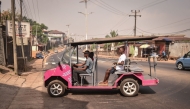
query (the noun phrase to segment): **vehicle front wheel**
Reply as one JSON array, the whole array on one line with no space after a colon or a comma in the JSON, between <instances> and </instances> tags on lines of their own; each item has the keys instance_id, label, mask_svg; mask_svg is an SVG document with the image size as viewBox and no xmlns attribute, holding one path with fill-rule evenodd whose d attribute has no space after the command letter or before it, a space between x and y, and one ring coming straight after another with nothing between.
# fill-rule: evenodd
<instances>
[{"instance_id":1,"label":"vehicle front wheel","mask_svg":"<svg viewBox=\"0 0 190 109\"><path fill-rule=\"evenodd\" d=\"M58 80L53 80L55 81L51 81L48 86L47 91L48 89L48 94L53 97L59 97L64 95L66 88L65 84Z\"/></svg>"},{"instance_id":2,"label":"vehicle front wheel","mask_svg":"<svg viewBox=\"0 0 190 109\"><path fill-rule=\"evenodd\" d=\"M180 70L184 69L183 65L180 61L177 65L177 69Z\"/></svg>"},{"instance_id":3,"label":"vehicle front wheel","mask_svg":"<svg viewBox=\"0 0 190 109\"><path fill-rule=\"evenodd\" d=\"M161 61L162 56L161 58L160 55L157 59L157 61Z\"/></svg>"},{"instance_id":4,"label":"vehicle front wheel","mask_svg":"<svg viewBox=\"0 0 190 109\"><path fill-rule=\"evenodd\" d=\"M129 79L125 79L121 82L120 87L120 89L121 93L125 96L131 97L137 95L139 90L139 85L136 80L132 79L131 79L127 78Z\"/></svg>"}]
</instances>

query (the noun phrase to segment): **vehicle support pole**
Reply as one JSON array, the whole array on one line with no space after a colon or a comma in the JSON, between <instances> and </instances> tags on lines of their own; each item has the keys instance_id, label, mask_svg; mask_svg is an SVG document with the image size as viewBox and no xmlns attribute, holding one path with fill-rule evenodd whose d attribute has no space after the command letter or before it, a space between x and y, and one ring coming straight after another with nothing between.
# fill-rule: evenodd
<instances>
[{"instance_id":1,"label":"vehicle support pole","mask_svg":"<svg viewBox=\"0 0 190 109\"><path fill-rule=\"evenodd\" d=\"M69 61L70 67L71 65L71 57L72 59L71 54L71 49L69 52L69 58L70 56ZM69 49L71 46L71 44L69 44Z\"/></svg>"},{"instance_id":2,"label":"vehicle support pole","mask_svg":"<svg viewBox=\"0 0 190 109\"><path fill-rule=\"evenodd\" d=\"M97 64L95 70L96 68L96 83L98 83L98 63L97 65L98 61L98 45L96 43L96 55L97 63L94 64ZM95 87L95 84L94 85Z\"/></svg>"},{"instance_id":3,"label":"vehicle support pole","mask_svg":"<svg viewBox=\"0 0 190 109\"><path fill-rule=\"evenodd\" d=\"M78 46L76 47L77 51L76 49L77 53L76 56L77 54L77 63L79 63L78 58Z\"/></svg>"},{"instance_id":4,"label":"vehicle support pole","mask_svg":"<svg viewBox=\"0 0 190 109\"><path fill-rule=\"evenodd\" d=\"M150 70L150 77L151 75L151 66L152 68L151 64L151 62L150 58L152 57L148 57L148 59Z\"/></svg>"}]
</instances>

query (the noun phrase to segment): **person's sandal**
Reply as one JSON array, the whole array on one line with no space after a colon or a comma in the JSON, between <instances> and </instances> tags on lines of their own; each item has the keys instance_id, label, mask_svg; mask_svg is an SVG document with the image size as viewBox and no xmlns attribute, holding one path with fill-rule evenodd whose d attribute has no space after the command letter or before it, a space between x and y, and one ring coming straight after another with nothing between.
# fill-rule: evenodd
<instances>
[{"instance_id":1,"label":"person's sandal","mask_svg":"<svg viewBox=\"0 0 190 109\"><path fill-rule=\"evenodd\" d=\"M97 84L100 86L107 86L109 84L107 83L101 82Z\"/></svg>"}]
</instances>

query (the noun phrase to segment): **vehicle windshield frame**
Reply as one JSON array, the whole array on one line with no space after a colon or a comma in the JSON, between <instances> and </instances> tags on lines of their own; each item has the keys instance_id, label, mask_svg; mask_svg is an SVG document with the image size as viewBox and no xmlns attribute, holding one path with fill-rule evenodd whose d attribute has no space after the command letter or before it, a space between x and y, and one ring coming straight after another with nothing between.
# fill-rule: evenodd
<instances>
[{"instance_id":1,"label":"vehicle windshield frame","mask_svg":"<svg viewBox=\"0 0 190 109\"><path fill-rule=\"evenodd\" d=\"M68 66L71 61L71 58L76 48L75 46L68 46L70 47L66 47L65 50L65 51L62 56L60 60L61 63L68 64ZM70 54L67 56L68 58L67 60L65 57L68 52Z\"/></svg>"}]
</instances>

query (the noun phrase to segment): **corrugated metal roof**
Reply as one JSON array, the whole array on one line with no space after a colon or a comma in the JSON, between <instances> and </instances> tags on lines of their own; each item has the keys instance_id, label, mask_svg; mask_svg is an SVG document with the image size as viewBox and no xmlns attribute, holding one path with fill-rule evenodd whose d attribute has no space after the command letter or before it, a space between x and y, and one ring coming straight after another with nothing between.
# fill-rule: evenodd
<instances>
[{"instance_id":1,"label":"corrugated metal roof","mask_svg":"<svg viewBox=\"0 0 190 109\"><path fill-rule=\"evenodd\" d=\"M95 44L93 43L99 44L106 43L117 42L132 41L138 41L147 40L151 40L155 38L157 38L157 36L147 36L141 37L135 36L137 37L131 36L116 36L118 37L106 38L98 38L86 40L78 42L72 42L70 43L72 47L73 46L80 45L91 44Z\"/></svg>"}]
</instances>

